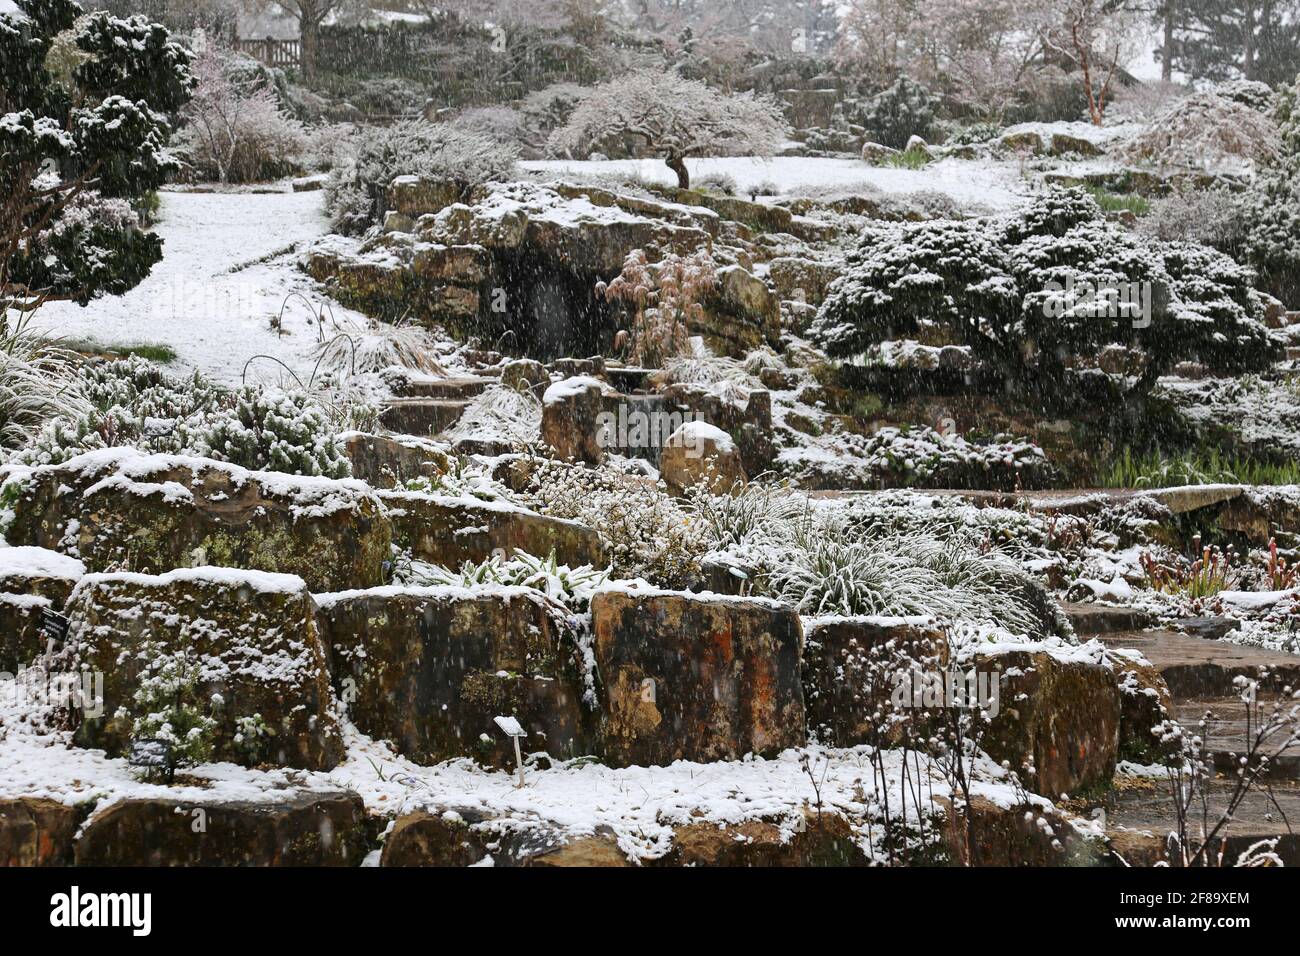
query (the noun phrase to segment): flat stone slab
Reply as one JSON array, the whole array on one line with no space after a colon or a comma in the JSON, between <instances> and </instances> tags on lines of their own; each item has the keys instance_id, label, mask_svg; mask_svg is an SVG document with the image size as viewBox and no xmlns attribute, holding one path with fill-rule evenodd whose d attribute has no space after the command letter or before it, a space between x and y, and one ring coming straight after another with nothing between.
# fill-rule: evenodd
<instances>
[{"instance_id":1,"label":"flat stone slab","mask_svg":"<svg viewBox=\"0 0 1300 956\"><path fill-rule=\"evenodd\" d=\"M1076 632L1079 636L1143 630L1154 622L1150 614L1134 608L1082 603L1062 603L1062 609Z\"/></svg>"},{"instance_id":2,"label":"flat stone slab","mask_svg":"<svg viewBox=\"0 0 1300 956\"><path fill-rule=\"evenodd\" d=\"M1165 838L1176 826L1168 782L1163 778L1153 778L1150 786L1130 786L1117 791L1114 806L1107 816L1107 835L1115 852L1131 865L1150 866L1165 858ZM1292 822L1300 818L1300 785L1275 781L1272 790L1275 806L1267 793L1257 790L1248 795L1225 830L1224 866L1232 866L1239 854L1260 840L1278 838L1276 851L1287 867L1300 865L1300 833L1289 833L1281 815ZM1214 781L1208 791L1211 827L1225 805L1231 784L1225 781Z\"/></svg>"},{"instance_id":3,"label":"flat stone slab","mask_svg":"<svg viewBox=\"0 0 1300 956\"><path fill-rule=\"evenodd\" d=\"M1091 514L1104 505L1112 505L1139 498L1152 499L1166 506L1174 514L1186 513L1234 499L1245 493L1247 486L1219 484L1185 486L1157 489L1061 489L1025 492L1011 492L953 489L923 489L925 495L961 498L981 507L1023 508L1048 514ZM811 492L812 497L849 497L880 493L875 491L828 491Z\"/></svg>"},{"instance_id":4,"label":"flat stone slab","mask_svg":"<svg viewBox=\"0 0 1300 956\"><path fill-rule=\"evenodd\" d=\"M1262 670L1268 669L1270 676L1267 686L1278 687L1287 684L1300 687L1300 656L1207 640L1167 631L1156 631L1104 633L1098 636L1108 647L1137 649L1160 671L1175 699L1233 695L1233 679L1239 675L1257 679Z\"/></svg>"}]
</instances>

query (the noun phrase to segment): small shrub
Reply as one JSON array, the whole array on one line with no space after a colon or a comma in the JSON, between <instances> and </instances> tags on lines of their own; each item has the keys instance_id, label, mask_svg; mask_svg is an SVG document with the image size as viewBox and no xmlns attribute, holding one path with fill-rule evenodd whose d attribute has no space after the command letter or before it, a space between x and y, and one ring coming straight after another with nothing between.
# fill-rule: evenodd
<instances>
[{"instance_id":1,"label":"small shrub","mask_svg":"<svg viewBox=\"0 0 1300 956\"><path fill-rule=\"evenodd\" d=\"M253 469L340 478L350 473L350 465L336 442L337 428L319 401L302 393L278 393L252 385L231 390L211 382L198 373L184 380L137 356L84 369L75 385L84 399L84 411L51 419L12 459L27 464L61 463L92 449L126 445L151 453L186 454L207 457Z\"/></svg>"},{"instance_id":2,"label":"small shrub","mask_svg":"<svg viewBox=\"0 0 1300 956\"><path fill-rule=\"evenodd\" d=\"M892 85L874 96L867 103L861 121L874 141L896 149L903 149L912 135L929 138L935 115L933 97L925 87L905 76L900 76Z\"/></svg>"},{"instance_id":3,"label":"small shrub","mask_svg":"<svg viewBox=\"0 0 1300 956\"><path fill-rule=\"evenodd\" d=\"M166 757L162 765L142 767L140 771L144 779L171 782L177 769L204 763L212 757L214 731L218 723L210 715L210 702L201 700L199 694L202 671L201 662L183 650L167 651L164 645L153 642L141 649L141 658L145 662L139 685L131 698L132 744L153 740L166 746Z\"/></svg>"},{"instance_id":4,"label":"small shrub","mask_svg":"<svg viewBox=\"0 0 1300 956\"><path fill-rule=\"evenodd\" d=\"M618 577L643 577L661 587L682 588L694 583L699 577L699 559L706 550L699 527L689 513L660 487L609 468L592 469L539 459L519 500L537 512L570 519L598 528L608 544L613 573Z\"/></svg>"},{"instance_id":5,"label":"small shrub","mask_svg":"<svg viewBox=\"0 0 1300 956\"><path fill-rule=\"evenodd\" d=\"M259 84L257 79L243 79L228 58L214 47L208 47L194 62L193 69L198 81L193 97L182 112L185 124L180 133L180 143L193 168L201 178L227 183L251 182L277 178L300 171L308 143L306 131L299 122L282 111L274 91Z\"/></svg>"},{"instance_id":6,"label":"small shrub","mask_svg":"<svg viewBox=\"0 0 1300 956\"><path fill-rule=\"evenodd\" d=\"M433 124L420 120L408 120L381 130L373 130L362 136L355 161L350 166L332 172L326 190L326 204L335 230L347 234L358 234L381 219L386 211L385 195L388 185L398 175L414 175L455 182L466 190L472 185L511 178L515 170L516 150L482 134L444 124Z\"/></svg>"},{"instance_id":7,"label":"small shrub","mask_svg":"<svg viewBox=\"0 0 1300 956\"><path fill-rule=\"evenodd\" d=\"M638 249L630 253L619 276L607 284L599 283L596 290L599 296L610 302L621 302L631 307L633 313L629 326L620 336L630 361L646 367L661 367L669 360L689 353L689 323L702 317L704 299L717 283L717 267L707 249L701 249L686 257L670 254L654 264L648 263L645 251Z\"/></svg>"}]
</instances>

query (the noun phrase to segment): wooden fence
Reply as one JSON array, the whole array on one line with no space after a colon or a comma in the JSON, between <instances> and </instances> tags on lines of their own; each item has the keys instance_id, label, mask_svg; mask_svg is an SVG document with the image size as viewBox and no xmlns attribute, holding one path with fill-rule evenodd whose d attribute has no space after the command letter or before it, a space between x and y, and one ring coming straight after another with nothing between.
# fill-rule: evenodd
<instances>
[{"instance_id":1,"label":"wooden fence","mask_svg":"<svg viewBox=\"0 0 1300 956\"><path fill-rule=\"evenodd\" d=\"M236 41L236 46L239 51L250 55L270 67L297 68L300 62L300 41L296 39L282 40L268 38L263 40L249 39L240 39Z\"/></svg>"}]
</instances>

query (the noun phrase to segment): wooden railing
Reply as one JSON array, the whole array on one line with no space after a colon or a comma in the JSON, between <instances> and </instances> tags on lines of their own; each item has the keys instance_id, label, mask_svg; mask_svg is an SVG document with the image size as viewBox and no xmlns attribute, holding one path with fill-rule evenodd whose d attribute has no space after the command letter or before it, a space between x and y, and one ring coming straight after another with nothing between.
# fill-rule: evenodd
<instances>
[{"instance_id":1,"label":"wooden railing","mask_svg":"<svg viewBox=\"0 0 1300 956\"><path fill-rule=\"evenodd\" d=\"M288 40L279 40L268 38L263 40L249 39L240 39L236 41L236 46L239 51L251 55L269 67L279 67L296 68L300 62L300 41L296 39Z\"/></svg>"}]
</instances>

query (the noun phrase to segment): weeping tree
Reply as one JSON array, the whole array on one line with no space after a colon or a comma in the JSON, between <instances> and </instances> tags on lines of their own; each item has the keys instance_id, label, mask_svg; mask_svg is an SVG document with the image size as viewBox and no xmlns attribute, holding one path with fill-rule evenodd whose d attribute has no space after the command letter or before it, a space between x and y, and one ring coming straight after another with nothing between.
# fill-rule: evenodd
<instances>
[{"instance_id":1,"label":"weeping tree","mask_svg":"<svg viewBox=\"0 0 1300 956\"><path fill-rule=\"evenodd\" d=\"M780 106L771 98L748 93L728 95L671 72L639 69L593 88L575 108L566 124L552 134L548 147L558 155L582 155L630 141L661 158L676 175L680 189L690 188L687 158L702 156L771 155L789 133Z\"/></svg>"}]
</instances>

